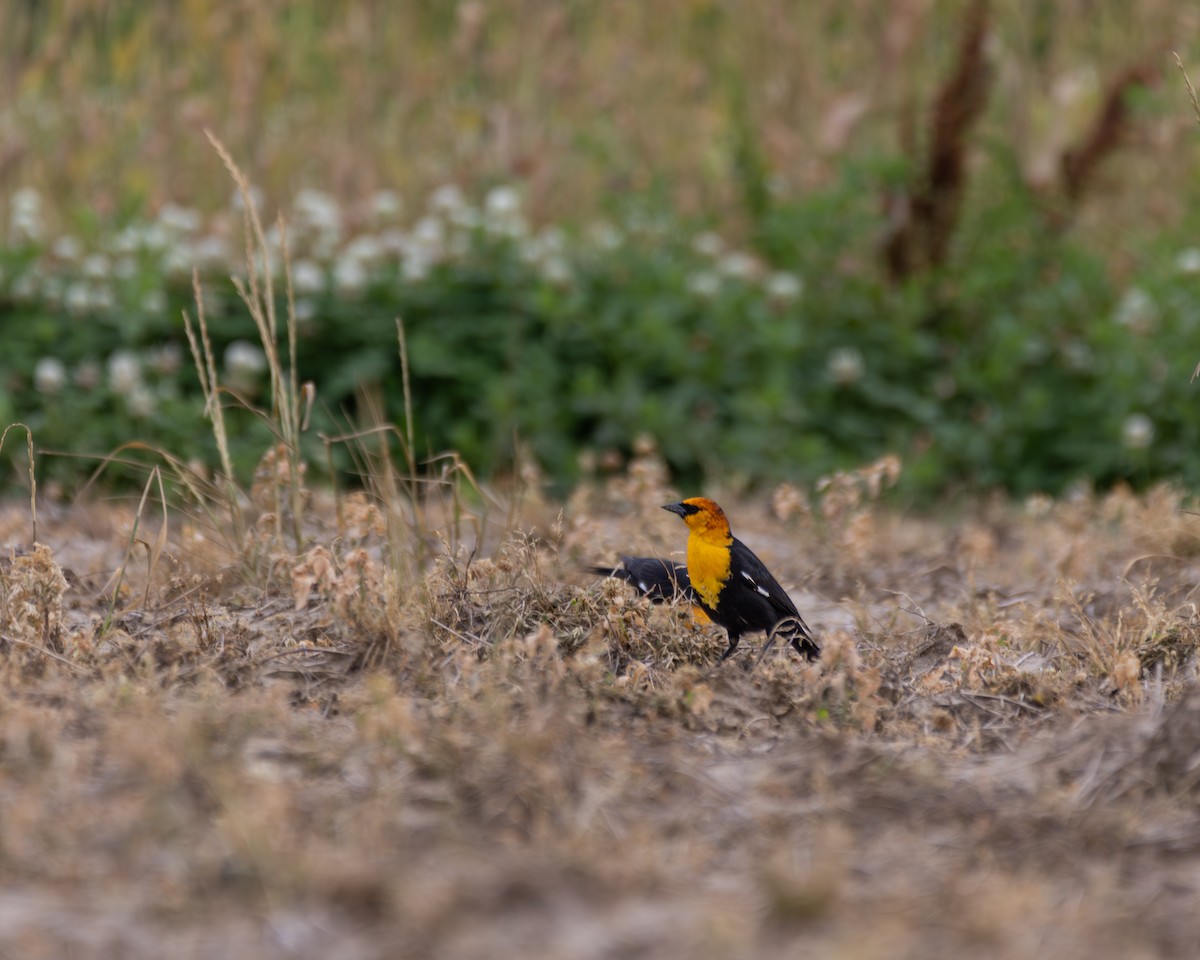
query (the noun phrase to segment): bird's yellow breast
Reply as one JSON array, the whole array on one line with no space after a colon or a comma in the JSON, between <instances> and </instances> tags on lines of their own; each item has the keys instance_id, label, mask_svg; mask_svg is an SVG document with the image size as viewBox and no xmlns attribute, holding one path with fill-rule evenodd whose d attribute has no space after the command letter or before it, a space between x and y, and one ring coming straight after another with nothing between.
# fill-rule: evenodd
<instances>
[{"instance_id":1,"label":"bird's yellow breast","mask_svg":"<svg viewBox=\"0 0 1200 960\"><path fill-rule=\"evenodd\" d=\"M716 609L721 591L730 575L731 553L727 545L693 532L688 540L687 553L688 574L694 589L701 601L710 609Z\"/></svg>"}]
</instances>

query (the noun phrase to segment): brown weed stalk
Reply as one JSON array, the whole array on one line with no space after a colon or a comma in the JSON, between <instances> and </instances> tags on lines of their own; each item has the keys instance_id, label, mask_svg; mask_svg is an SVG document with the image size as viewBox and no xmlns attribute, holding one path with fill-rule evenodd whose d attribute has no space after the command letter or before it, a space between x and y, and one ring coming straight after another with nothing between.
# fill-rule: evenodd
<instances>
[{"instance_id":1,"label":"brown weed stalk","mask_svg":"<svg viewBox=\"0 0 1200 960\"><path fill-rule=\"evenodd\" d=\"M924 169L917 181L900 197L889 200L894 226L883 247L884 262L890 279L898 282L920 271L942 266L960 216L966 185L968 134L986 107L991 77L984 50L989 24L988 0L974 0L964 16L954 68L941 85L931 117L930 143Z\"/></svg>"}]
</instances>

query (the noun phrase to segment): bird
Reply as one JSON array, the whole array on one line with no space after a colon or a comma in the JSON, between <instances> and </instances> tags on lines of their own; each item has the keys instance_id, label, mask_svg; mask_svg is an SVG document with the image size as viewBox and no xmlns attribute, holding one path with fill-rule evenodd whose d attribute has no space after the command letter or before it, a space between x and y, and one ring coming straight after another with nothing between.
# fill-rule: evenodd
<instances>
[{"instance_id":1,"label":"bird","mask_svg":"<svg viewBox=\"0 0 1200 960\"><path fill-rule=\"evenodd\" d=\"M640 557L621 555L619 566L595 566L588 568L589 572L626 581L641 595L656 603L668 601L679 598L695 602L688 574L686 564L655 557Z\"/></svg>"},{"instance_id":2,"label":"bird","mask_svg":"<svg viewBox=\"0 0 1200 960\"><path fill-rule=\"evenodd\" d=\"M690 583L686 564L658 557L644 557L621 555L619 566L591 566L589 572L622 580L630 584L640 596L644 596L656 604L678 600L691 604L694 617L703 623L710 620L697 605L697 599Z\"/></svg>"},{"instance_id":3,"label":"bird","mask_svg":"<svg viewBox=\"0 0 1200 960\"><path fill-rule=\"evenodd\" d=\"M820 657L820 646L788 595L754 552L733 535L724 511L716 502L703 496L663 505L664 509L679 515L689 527L687 550L687 574L696 603L713 622L725 628L730 643L717 662L724 661L734 653L743 634L763 631L767 633L766 655L778 637L784 637L798 653L810 660Z\"/></svg>"}]
</instances>

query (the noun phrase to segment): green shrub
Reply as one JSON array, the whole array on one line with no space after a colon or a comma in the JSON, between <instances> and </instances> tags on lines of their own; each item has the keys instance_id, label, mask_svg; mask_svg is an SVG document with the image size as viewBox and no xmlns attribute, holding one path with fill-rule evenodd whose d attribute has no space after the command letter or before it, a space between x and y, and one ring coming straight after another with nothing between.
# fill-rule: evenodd
<instances>
[{"instance_id":1,"label":"green shrub","mask_svg":"<svg viewBox=\"0 0 1200 960\"><path fill-rule=\"evenodd\" d=\"M1200 481L1191 391L1200 253L1162 253L1124 289L1114 289L1103 261L1079 240L1048 233L1033 202L1009 190L972 207L946 269L893 288L876 269L878 182L888 170L851 167L837 185L801 199L774 197L751 233L753 255L648 203L632 204L607 225L535 232L525 223L515 191L497 187L477 209L450 188L436 193L419 222L402 226L382 197L372 221L349 225L336 202L310 191L298 196L288 228L300 332L299 376L317 384L319 409L312 432L339 433L355 418L358 390L376 386L397 423L404 409L394 318L405 319L420 451L456 449L484 475L510 466L516 440L529 448L559 486L576 481L581 451L626 451L639 433L652 434L683 484L711 476L766 482L784 478L801 483L893 450L905 458L907 490L927 496L962 487L1058 492L1073 483L1149 482L1167 475ZM13 242L0 255L0 312L6 333L0 365L0 412L31 424L39 448L100 454L136 438L184 457L212 458L179 315L191 306L190 264L202 265L208 322L226 383L251 402L265 386L250 321L231 288L232 247L192 212L168 207L155 222L129 225L88 255L72 240L48 241L24 223L30 198L9 204ZM246 471L270 438L245 412L235 420L234 455ZM43 464L49 475L74 482L86 471L68 457Z\"/></svg>"}]
</instances>

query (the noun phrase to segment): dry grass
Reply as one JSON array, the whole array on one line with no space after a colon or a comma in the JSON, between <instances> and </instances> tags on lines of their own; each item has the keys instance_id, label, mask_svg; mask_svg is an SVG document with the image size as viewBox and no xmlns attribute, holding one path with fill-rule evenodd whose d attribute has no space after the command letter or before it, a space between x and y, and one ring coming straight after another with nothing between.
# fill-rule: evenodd
<instances>
[{"instance_id":1,"label":"dry grass","mask_svg":"<svg viewBox=\"0 0 1200 960\"><path fill-rule=\"evenodd\" d=\"M280 201L307 183L354 202L385 186L417 199L439 183L520 180L539 219L575 216L612 196L667 183L685 210L710 212L730 207L740 191L732 142L738 129L754 130L770 174L801 187L826 179L846 155L895 154L901 118L922 115L951 63L967 1L800 4L777 0L730 5L700 0L664 0L652 9L631 0L433 4L229 2L144 9L110 0L60 0L19 6L0 43L5 82L0 85L0 196L26 184L100 214L171 200L216 209L228 197L228 183L202 139L204 128L216 130L256 183ZM1197 35L1194 6L1170 0L1138 4L1071 2L1041 5L994 1L987 52L996 76L984 140L1008 144L1022 168L1051 168L1093 120L1107 78L1132 58ZM1186 115L1173 109L1137 128L1144 149L1129 152L1119 178L1128 191L1102 199L1105 218L1152 203L1156 220L1176 216L1178 189L1194 159ZM1174 64L1165 55L1153 60L1160 72L1173 74ZM1186 63L1197 50L1178 48Z\"/></svg>"},{"instance_id":2,"label":"dry grass","mask_svg":"<svg viewBox=\"0 0 1200 960\"><path fill-rule=\"evenodd\" d=\"M647 444L629 471L558 509L530 497L473 541L447 545L404 571L389 565L388 526L369 497L307 499L305 553L276 561L266 583L249 583L241 559L179 517L149 580L127 550L130 527L154 522L130 504L44 508L40 548L11 548L0 573L4 645L0 663L1 951L12 956L719 956L848 955L864 957L1190 956L1197 932L1196 727L1196 523L1171 490L1026 505L984 504L953 522L901 516L872 501L893 463L834 479L806 513L786 491L769 504L725 499L738 529L787 584L827 649L819 665L780 653L756 665L756 646L717 666L722 639L678 610L651 607L580 569L624 547L670 554L681 547L654 452ZM5 543L27 543L28 512L13 505L0 518ZM105 582L124 563L127 580L107 634ZM428 499L426 532L454 518Z\"/></svg>"}]
</instances>

